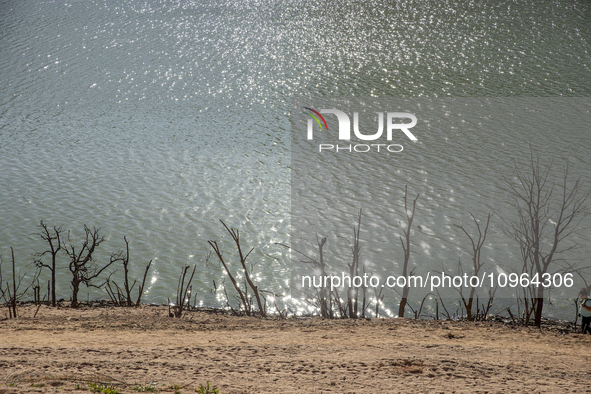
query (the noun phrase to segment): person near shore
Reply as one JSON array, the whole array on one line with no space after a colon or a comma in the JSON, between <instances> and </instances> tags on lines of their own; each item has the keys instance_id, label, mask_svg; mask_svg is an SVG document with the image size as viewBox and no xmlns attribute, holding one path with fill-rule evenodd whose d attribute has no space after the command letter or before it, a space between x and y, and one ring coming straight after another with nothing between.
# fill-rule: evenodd
<instances>
[{"instance_id":1,"label":"person near shore","mask_svg":"<svg viewBox=\"0 0 591 394\"><path fill-rule=\"evenodd\" d=\"M583 334L587 333L591 334L591 299L587 297L588 293L586 288L582 288L579 294L580 301L579 306L580 304L579 313L582 318L581 327Z\"/></svg>"}]
</instances>

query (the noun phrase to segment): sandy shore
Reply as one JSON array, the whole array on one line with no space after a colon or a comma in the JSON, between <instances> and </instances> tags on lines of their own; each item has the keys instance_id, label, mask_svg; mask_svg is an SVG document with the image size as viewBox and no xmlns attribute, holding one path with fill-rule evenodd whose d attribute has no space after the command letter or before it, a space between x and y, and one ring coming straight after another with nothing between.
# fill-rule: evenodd
<instances>
[{"instance_id":1,"label":"sandy shore","mask_svg":"<svg viewBox=\"0 0 591 394\"><path fill-rule=\"evenodd\" d=\"M112 383L123 393L134 393L134 387L152 385L162 392L194 393L199 386L208 382L222 393L541 393L591 392L591 337L575 333L565 334L556 329L517 328L496 323L476 323L399 319L344 320L329 321L316 318L276 320L232 316L211 312L191 312L181 319L170 318L166 307L116 308L52 309L43 305L34 319L35 306L19 308L21 318L0 321L0 393L49 392L88 392L89 382L100 384Z\"/></svg>"}]
</instances>

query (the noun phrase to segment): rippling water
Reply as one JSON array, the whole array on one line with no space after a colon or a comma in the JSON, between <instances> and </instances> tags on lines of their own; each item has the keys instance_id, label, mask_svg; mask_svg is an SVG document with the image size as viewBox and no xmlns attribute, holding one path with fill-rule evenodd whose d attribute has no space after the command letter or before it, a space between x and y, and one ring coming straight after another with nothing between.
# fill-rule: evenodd
<instances>
[{"instance_id":1,"label":"rippling water","mask_svg":"<svg viewBox=\"0 0 591 394\"><path fill-rule=\"evenodd\" d=\"M289 243L290 205L289 105L293 97L477 96L590 96L590 45L591 5L586 1L440 2L179 1L171 2L1 1L0 6L0 220L0 253L6 262L11 245L20 264L28 263L43 246L33 235L40 220L72 230L72 239L79 237L83 224L100 227L107 238L99 259L123 247L123 235L130 239L134 276L139 276L148 260L156 261L146 301L160 303L173 296L178 274L183 264L199 264L199 297L209 306L219 302L208 290L224 276L215 260L205 265L208 239L224 239L229 254L230 245L218 218L242 230L247 244L257 248L252 258L261 268L261 280L277 293L289 293L289 262L285 251L274 242ZM59 271L61 297L69 296L67 271Z\"/></svg>"},{"instance_id":2,"label":"rippling water","mask_svg":"<svg viewBox=\"0 0 591 394\"><path fill-rule=\"evenodd\" d=\"M415 300L436 292L456 309L458 294L449 284L441 286L443 271L447 277L473 275L472 261L473 249L469 238L458 226L462 226L475 242L480 242L478 229L471 216L479 220L481 235L486 231L480 256L481 269L477 279L487 277L486 282L476 286L476 297L488 300L488 293L493 287L496 305L515 306L516 287L492 279L521 272L523 261L517 244L507 236L507 229L518 214L509 184L522 191L515 178L515 167L531 178L531 154L540 159L542 168L552 162L545 184L556 184L549 204L551 221L540 221L546 228L541 244L544 254L550 250L546 239L553 230L561 197L564 171L568 165L568 188L572 187L578 177L584 185L591 185L591 173L587 160L591 155L591 100L587 98L427 98L299 99L292 108L292 193L291 242L295 249L318 260L317 239L326 237L323 253L328 275L350 275L348 265L352 261L353 227L358 225L358 212L362 209L359 243L360 274L377 275L374 288L380 289L387 277L402 275L404 229L408 230L403 191L408 187L407 209L412 211L415 198L417 203L410 233L411 247L409 270L424 279L423 288L410 290ZM562 242L559 250L567 249L573 242L583 247L557 256L548 271L555 275L567 261L573 283L567 287L560 285L545 293L551 296L553 305L572 309L572 299L586 283L571 268L586 266L591 228L591 216L573 225L574 233ZM393 129L391 142L384 136L373 141L359 140L353 132L350 140L338 140L341 126L329 109L337 109L347 114L358 113L358 129L367 136L376 133L378 111L396 111L414 114L418 123L410 129L417 141L411 141L399 130ZM310 293L309 285L303 286L303 276L320 275L313 265L300 263L308 259L296 252L292 272L292 291ZM326 130L312 127L312 140L308 135L306 107L325 111ZM391 290L383 292L387 306L395 304L396 292ZM394 143L391 153L385 147ZM488 214L491 223L485 231ZM374 297L371 286L368 293Z\"/></svg>"}]
</instances>

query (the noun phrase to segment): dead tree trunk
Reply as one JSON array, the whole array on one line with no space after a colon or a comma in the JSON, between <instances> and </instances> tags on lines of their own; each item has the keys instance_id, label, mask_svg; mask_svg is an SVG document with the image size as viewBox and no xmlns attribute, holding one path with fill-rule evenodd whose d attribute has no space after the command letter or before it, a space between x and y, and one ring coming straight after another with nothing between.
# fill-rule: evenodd
<instances>
[{"instance_id":1,"label":"dead tree trunk","mask_svg":"<svg viewBox=\"0 0 591 394\"><path fill-rule=\"evenodd\" d=\"M124 260L123 258L124 276L124 287L126 292L127 300L126 302L128 307L132 306L132 303L129 283L128 274L129 268L128 270L129 260L129 243L124 235L124 241L126 245L126 254Z\"/></svg>"},{"instance_id":2,"label":"dead tree trunk","mask_svg":"<svg viewBox=\"0 0 591 394\"><path fill-rule=\"evenodd\" d=\"M566 240L578 229L581 222L588 214L587 201L590 193L588 189L584 190L579 177L573 183L569 183L569 169L567 164L560 183L553 183L550 178L552 163L545 165L541 164L539 157L535 157L532 150L530 157L529 169L524 172L515 166L515 178L517 182L504 178L512 193L517 210L517 218L513 220L505 220L506 230L509 236L518 242L522 251L525 270L537 276L538 281L543 281L545 276L561 268L554 269L557 256L578 246L570 241L568 246L563 246ZM541 322L544 299L544 285L532 289L535 297L534 305L535 325L539 326ZM559 198L555 200L555 192L562 194Z\"/></svg>"},{"instance_id":3,"label":"dead tree trunk","mask_svg":"<svg viewBox=\"0 0 591 394\"><path fill-rule=\"evenodd\" d=\"M11 246L12 268L12 272L13 292L11 296L11 301L12 313L14 318L17 318L16 300L17 296L16 277L15 261L13 248ZM9 292L10 294L10 289Z\"/></svg>"},{"instance_id":4,"label":"dead tree trunk","mask_svg":"<svg viewBox=\"0 0 591 394\"><path fill-rule=\"evenodd\" d=\"M234 287L240 298L242 304L245 310L246 315L250 317L250 310L244 293L241 289L225 260L223 254L216 241L208 241L208 242L217 256L225 271L228 275Z\"/></svg>"},{"instance_id":5,"label":"dead tree trunk","mask_svg":"<svg viewBox=\"0 0 591 394\"><path fill-rule=\"evenodd\" d=\"M100 287L92 285L92 281L96 278L107 268L117 260L112 257L108 263L101 267L97 267L94 263L93 256L96 248L104 241L104 237L99 235L99 229L95 228L89 229L85 224L84 228L85 236L81 248L77 249L72 243L68 234L68 239L69 247L65 250L70 259L69 269L72 275L71 286L72 284L72 299L71 308L77 308L78 304L78 294L81 284L88 286Z\"/></svg>"},{"instance_id":6,"label":"dead tree trunk","mask_svg":"<svg viewBox=\"0 0 591 394\"><path fill-rule=\"evenodd\" d=\"M407 186L405 186L404 195L404 206L407 223L406 230L404 227L402 230L404 234L404 239L400 236L400 241L403 248L404 258L402 276L406 278L406 282L402 294L401 300L399 306L398 317L404 317L405 310L409 293L408 267L410 258L411 248L410 238L411 228L414 218L416 207L416 203L420 195L419 193L413 201L412 209L410 212L408 208L407 191ZM411 276L413 273L411 270Z\"/></svg>"},{"instance_id":7,"label":"dead tree trunk","mask_svg":"<svg viewBox=\"0 0 591 394\"><path fill-rule=\"evenodd\" d=\"M248 257L254 249L253 247L248 253L244 254L240 242L240 237L239 230L233 228L229 228L222 220L221 222L228 232L232 238L235 243L238 252L241 265L242 266L246 281L254 293L257 303L261 317L266 317L265 309L261 300L261 296L258 287L252 282L250 273L246 265L246 261Z\"/></svg>"},{"instance_id":8,"label":"dead tree trunk","mask_svg":"<svg viewBox=\"0 0 591 394\"><path fill-rule=\"evenodd\" d=\"M362 210L360 210L358 217L358 221L357 228L353 227L353 236L354 234L353 245L351 246L352 254L352 263L348 265L351 279L359 276L360 235L360 231ZM358 306L358 289L351 285L348 290L349 318L355 318L359 317ZM363 309L365 306L363 304Z\"/></svg>"},{"instance_id":9,"label":"dead tree trunk","mask_svg":"<svg viewBox=\"0 0 591 394\"><path fill-rule=\"evenodd\" d=\"M51 303L53 307L56 307L56 261L58 253L62 250L63 246L61 236L62 232L62 227L54 227L51 231L42 220L40 223L41 230L37 235L48 244L49 249L42 252L36 255L35 263L39 267L50 269L51 275ZM49 255L51 259L50 265L43 263L42 260L45 255Z\"/></svg>"},{"instance_id":10,"label":"dead tree trunk","mask_svg":"<svg viewBox=\"0 0 591 394\"><path fill-rule=\"evenodd\" d=\"M472 213L469 214L476 225L478 232L478 238L476 239L470 235L462 225L454 225L457 227L467 236L471 243L472 251L472 268L473 270L472 275L478 277L481 269L484 264L481 260L481 249L485 242L490 221L491 215L489 212L486 224L483 231L482 231L479 223ZM460 287L460 297L465 308L468 320L473 322L473 313L472 315L473 302L476 288L470 285L470 293L468 299L465 298ZM478 312L478 305L476 305L477 309Z\"/></svg>"}]
</instances>

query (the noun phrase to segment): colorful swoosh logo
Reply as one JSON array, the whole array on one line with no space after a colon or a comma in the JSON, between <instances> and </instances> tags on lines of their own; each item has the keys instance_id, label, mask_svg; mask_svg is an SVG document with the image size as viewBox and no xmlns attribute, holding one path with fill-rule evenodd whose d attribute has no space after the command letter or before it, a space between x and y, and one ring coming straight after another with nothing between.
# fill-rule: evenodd
<instances>
[{"instance_id":1,"label":"colorful swoosh logo","mask_svg":"<svg viewBox=\"0 0 591 394\"><path fill-rule=\"evenodd\" d=\"M321 114L317 111L311 108L307 107L303 107L303 108L312 112L313 113L307 112L303 112L306 114L312 117L318 124L321 130L323 129L322 125L320 122L321 119L323 123L327 131L328 131L328 127L325 120Z\"/></svg>"}]
</instances>

